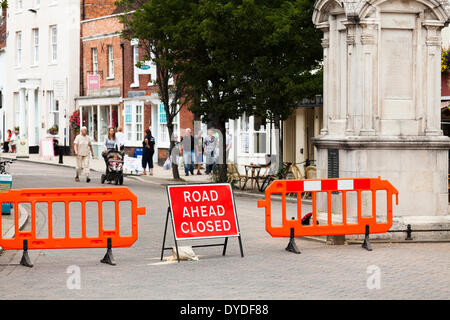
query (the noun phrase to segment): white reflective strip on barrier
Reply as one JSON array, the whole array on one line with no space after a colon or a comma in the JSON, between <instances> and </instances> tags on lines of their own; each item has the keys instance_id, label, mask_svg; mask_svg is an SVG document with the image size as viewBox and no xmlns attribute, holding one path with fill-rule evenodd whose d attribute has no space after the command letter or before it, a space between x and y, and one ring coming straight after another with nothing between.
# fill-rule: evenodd
<instances>
[{"instance_id":1,"label":"white reflective strip on barrier","mask_svg":"<svg viewBox=\"0 0 450 320\"><path fill-rule=\"evenodd\" d=\"M321 181L304 181L304 191L321 191L322 187L321 186Z\"/></svg>"},{"instance_id":2,"label":"white reflective strip on barrier","mask_svg":"<svg viewBox=\"0 0 450 320\"><path fill-rule=\"evenodd\" d=\"M353 190L354 188L354 181L352 180L338 180L338 190Z\"/></svg>"}]
</instances>

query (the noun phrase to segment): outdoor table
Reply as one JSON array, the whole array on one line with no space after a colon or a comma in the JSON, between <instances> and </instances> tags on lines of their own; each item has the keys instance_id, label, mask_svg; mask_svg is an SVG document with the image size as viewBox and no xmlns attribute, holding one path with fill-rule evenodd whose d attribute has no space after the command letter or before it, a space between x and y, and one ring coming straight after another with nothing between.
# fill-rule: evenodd
<instances>
[{"instance_id":1,"label":"outdoor table","mask_svg":"<svg viewBox=\"0 0 450 320\"><path fill-rule=\"evenodd\" d=\"M261 170L267 166L263 165L257 165L252 164L248 165L244 165L246 177L246 180L243 185L242 190L244 190L248 181L250 180L251 182L251 188L254 189L255 184L258 189L259 189L259 182Z\"/></svg>"}]
</instances>

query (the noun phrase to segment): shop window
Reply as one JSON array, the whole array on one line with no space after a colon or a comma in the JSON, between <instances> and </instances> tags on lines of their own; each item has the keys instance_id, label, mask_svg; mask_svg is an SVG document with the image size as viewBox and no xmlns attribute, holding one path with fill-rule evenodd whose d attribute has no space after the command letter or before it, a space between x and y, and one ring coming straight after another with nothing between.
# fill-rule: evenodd
<instances>
[{"instance_id":1,"label":"shop window","mask_svg":"<svg viewBox=\"0 0 450 320\"><path fill-rule=\"evenodd\" d=\"M260 117L252 116L247 116L245 113L240 120L240 147L239 152L245 154L267 154L267 140L268 136L266 122L264 118Z\"/></svg>"},{"instance_id":2,"label":"shop window","mask_svg":"<svg viewBox=\"0 0 450 320\"><path fill-rule=\"evenodd\" d=\"M158 113L159 128L158 133L158 144L160 147L169 148L170 144L170 142L167 125L167 116L165 111L164 104L161 103L159 106ZM173 122L174 126L174 132L176 136L176 137L173 138L177 141L179 141L179 115L177 115L174 120Z\"/></svg>"},{"instance_id":3,"label":"shop window","mask_svg":"<svg viewBox=\"0 0 450 320\"><path fill-rule=\"evenodd\" d=\"M143 103L129 103L125 105L125 115L124 119L125 125L124 127L125 131L125 135L127 139L127 145L138 146L142 145L144 130L144 107Z\"/></svg>"}]
</instances>

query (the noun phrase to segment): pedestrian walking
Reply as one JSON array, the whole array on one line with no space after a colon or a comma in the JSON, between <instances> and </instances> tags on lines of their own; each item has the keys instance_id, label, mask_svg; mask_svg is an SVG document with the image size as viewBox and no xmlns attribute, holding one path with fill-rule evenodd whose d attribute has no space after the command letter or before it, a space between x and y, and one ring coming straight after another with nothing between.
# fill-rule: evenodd
<instances>
[{"instance_id":1,"label":"pedestrian walking","mask_svg":"<svg viewBox=\"0 0 450 320\"><path fill-rule=\"evenodd\" d=\"M7 134L5 138L4 145L4 152L7 153L8 153L10 148L9 147L10 141L12 134L12 132L9 128L7 131Z\"/></svg>"},{"instance_id":2,"label":"pedestrian walking","mask_svg":"<svg viewBox=\"0 0 450 320\"><path fill-rule=\"evenodd\" d=\"M150 129L146 129L145 134L146 132L146 135L143 142L143 151L142 162L142 166L144 170L143 175L146 175L146 168L148 164L149 169L149 173L152 177L153 175L153 159L155 143L155 138L153 137Z\"/></svg>"},{"instance_id":3,"label":"pedestrian walking","mask_svg":"<svg viewBox=\"0 0 450 320\"><path fill-rule=\"evenodd\" d=\"M194 139L195 148L196 162L195 162L197 165L197 175L201 175L202 174L200 170L203 162L203 145L204 141L201 130L199 130L195 136Z\"/></svg>"},{"instance_id":4,"label":"pedestrian walking","mask_svg":"<svg viewBox=\"0 0 450 320\"><path fill-rule=\"evenodd\" d=\"M18 139L17 136L16 132L12 131L12 133L10 139L10 143L11 153L15 153L16 152L16 148L17 140Z\"/></svg>"},{"instance_id":5,"label":"pedestrian walking","mask_svg":"<svg viewBox=\"0 0 450 320\"><path fill-rule=\"evenodd\" d=\"M87 134L87 128L83 126L80 130L80 134L75 138L74 143L74 149L76 156L76 174L75 181L79 182L80 181L79 177L83 169L86 177L86 182L89 183L90 181L89 175L90 169L90 165L89 150L92 156L94 155L92 146L90 138Z\"/></svg>"},{"instance_id":6,"label":"pedestrian walking","mask_svg":"<svg viewBox=\"0 0 450 320\"><path fill-rule=\"evenodd\" d=\"M117 146L119 151L123 151L125 147L125 135L123 132L123 128L119 126L117 129L116 134L116 138Z\"/></svg>"},{"instance_id":7,"label":"pedestrian walking","mask_svg":"<svg viewBox=\"0 0 450 320\"><path fill-rule=\"evenodd\" d=\"M184 165L185 171L185 175L189 177L189 171L193 176L194 174L194 138L191 134L191 130L192 129L189 128L185 129L185 135L182 137L181 141L181 145L183 152Z\"/></svg>"},{"instance_id":8,"label":"pedestrian walking","mask_svg":"<svg viewBox=\"0 0 450 320\"><path fill-rule=\"evenodd\" d=\"M215 151L217 144L217 140L212 129L210 129L209 128L207 138L206 136L204 144L204 149L206 157L206 169L205 174L209 174L213 171L215 164Z\"/></svg>"}]
</instances>

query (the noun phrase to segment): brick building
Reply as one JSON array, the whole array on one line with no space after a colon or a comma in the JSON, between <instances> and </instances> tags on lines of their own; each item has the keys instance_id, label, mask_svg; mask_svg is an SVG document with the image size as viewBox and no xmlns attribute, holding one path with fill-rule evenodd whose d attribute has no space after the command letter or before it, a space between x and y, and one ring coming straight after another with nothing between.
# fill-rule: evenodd
<instances>
[{"instance_id":1,"label":"brick building","mask_svg":"<svg viewBox=\"0 0 450 320\"><path fill-rule=\"evenodd\" d=\"M80 96L76 101L80 111L82 125L87 127L90 135L94 140L94 151L98 156L103 149L103 143L109 127L123 127L126 138L126 150L129 155L133 155L135 147L141 147L145 130L150 127L156 140L155 162L163 162L167 157L170 142L166 125L164 108L158 96L158 89L154 82L156 78L156 67L149 62L145 62L142 68L136 67L136 63L143 60L145 55L143 51L139 46L138 40L128 41L121 38L120 33L124 27L118 20L123 13L114 6L114 0L103 1L93 0L84 0L81 4L81 63ZM177 118L176 133L179 138L182 129L193 127L193 115L185 107Z\"/></svg>"}]
</instances>

